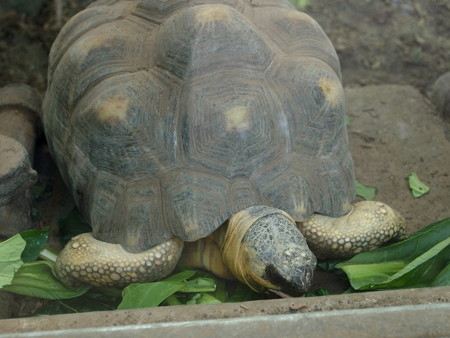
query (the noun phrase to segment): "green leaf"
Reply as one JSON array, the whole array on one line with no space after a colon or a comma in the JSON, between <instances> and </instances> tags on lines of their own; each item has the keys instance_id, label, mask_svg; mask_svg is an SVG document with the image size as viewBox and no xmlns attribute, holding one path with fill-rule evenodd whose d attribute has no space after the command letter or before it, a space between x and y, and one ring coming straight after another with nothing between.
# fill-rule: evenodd
<instances>
[{"instance_id":1,"label":"green leaf","mask_svg":"<svg viewBox=\"0 0 450 338\"><path fill-rule=\"evenodd\" d=\"M363 264L380 263L386 261L397 261L401 260L410 261L424 252L428 250L438 243L442 239L447 239L450 235L450 218L449 218L431 224L414 233L404 240L388 246L379 248L371 251L361 253L348 260L337 265L337 268L344 264Z\"/></svg>"},{"instance_id":2,"label":"green leaf","mask_svg":"<svg viewBox=\"0 0 450 338\"><path fill-rule=\"evenodd\" d=\"M52 190L50 186L44 183L39 183L38 181L33 187L32 192L33 198L37 201L45 200L46 199L51 196L52 192Z\"/></svg>"},{"instance_id":3,"label":"green leaf","mask_svg":"<svg viewBox=\"0 0 450 338\"><path fill-rule=\"evenodd\" d=\"M408 181L409 187L412 193L414 198L418 198L425 194L429 192L430 188L420 181L416 173L412 172L408 177Z\"/></svg>"},{"instance_id":4,"label":"green leaf","mask_svg":"<svg viewBox=\"0 0 450 338\"><path fill-rule=\"evenodd\" d=\"M188 302L187 300L186 304L217 304L222 302L210 294L204 293L196 293Z\"/></svg>"},{"instance_id":5,"label":"green leaf","mask_svg":"<svg viewBox=\"0 0 450 338\"><path fill-rule=\"evenodd\" d=\"M118 309L129 309L136 308L155 307L159 305L167 298L183 288L184 283L179 281L161 281L159 282L145 283L131 284L124 288L122 302L119 304Z\"/></svg>"},{"instance_id":6,"label":"green leaf","mask_svg":"<svg viewBox=\"0 0 450 338\"><path fill-rule=\"evenodd\" d=\"M196 274L196 270L184 270L174 275L170 276L163 280L157 282L132 284L124 288L123 293L123 301L119 304L118 309L128 309L135 308L154 307L159 305L163 302L173 305L187 303L181 296L173 295L177 292L188 293L198 293L211 292L215 291L215 280L210 278L201 277L191 280L187 280Z\"/></svg>"},{"instance_id":7,"label":"green leaf","mask_svg":"<svg viewBox=\"0 0 450 338\"><path fill-rule=\"evenodd\" d=\"M231 302L241 302L255 300L262 299L262 298L261 294L255 292L248 287L248 286L238 282L234 283L235 288L230 294L228 301Z\"/></svg>"},{"instance_id":8,"label":"green leaf","mask_svg":"<svg viewBox=\"0 0 450 338\"><path fill-rule=\"evenodd\" d=\"M339 259L341 260L318 261L320 262L317 263L317 267L325 271L338 271L336 267L336 265L343 262L345 260Z\"/></svg>"},{"instance_id":9,"label":"green leaf","mask_svg":"<svg viewBox=\"0 0 450 338\"><path fill-rule=\"evenodd\" d=\"M446 265L450 259L450 237L445 240L437 244L410 262L402 269L397 272L385 280L384 284L388 285L389 284L398 287L413 287L433 280Z\"/></svg>"},{"instance_id":10,"label":"green leaf","mask_svg":"<svg viewBox=\"0 0 450 338\"><path fill-rule=\"evenodd\" d=\"M0 243L0 288L11 283L17 270L22 266L23 262L21 258L23 250L26 246L26 241L18 234Z\"/></svg>"},{"instance_id":11,"label":"green leaf","mask_svg":"<svg viewBox=\"0 0 450 338\"><path fill-rule=\"evenodd\" d=\"M164 279L163 281L168 281L181 282L193 277L196 273L196 271L194 270L184 270L180 272L170 276Z\"/></svg>"},{"instance_id":12,"label":"green leaf","mask_svg":"<svg viewBox=\"0 0 450 338\"><path fill-rule=\"evenodd\" d=\"M198 304L198 301L202 298L202 294L198 293L194 295L186 302L186 305L189 305Z\"/></svg>"},{"instance_id":13,"label":"green leaf","mask_svg":"<svg viewBox=\"0 0 450 338\"><path fill-rule=\"evenodd\" d=\"M339 263L336 267L343 270L347 275L353 288L357 290L402 288L430 286L434 283L446 283L448 275L445 270L450 260L450 219L446 219L427 226L404 240L395 244L359 254L347 261Z\"/></svg>"},{"instance_id":14,"label":"green leaf","mask_svg":"<svg viewBox=\"0 0 450 338\"><path fill-rule=\"evenodd\" d=\"M350 126L351 123L350 118L348 115L345 115L344 118L344 122L347 127Z\"/></svg>"},{"instance_id":15,"label":"green leaf","mask_svg":"<svg viewBox=\"0 0 450 338\"><path fill-rule=\"evenodd\" d=\"M365 199L366 200L372 200L375 198L376 192L376 188L374 187L366 186L359 182L360 181L355 180L355 185L356 195L361 197Z\"/></svg>"},{"instance_id":16,"label":"green leaf","mask_svg":"<svg viewBox=\"0 0 450 338\"><path fill-rule=\"evenodd\" d=\"M431 284L431 286L435 287L438 286L449 286L450 284L450 263L439 273Z\"/></svg>"},{"instance_id":17,"label":"green leaf","mask_svg":"<svg viewBox=\"0 0 450 338\"><path fill-rule=\"evenodd\" d=\"M382 262L384 263L374 264L342 265L341 268L347 275L352 286L356 290L375 289L380 287L384 282L397 272L406 266L406 262Z\"/></svg>"},{"instance_id":18,"label":"green leaf","mask_svg":"<svg viewBox=\"0 0 450 338\"><path fill-rule=\"evenodd\" d=\"M211 292L215 291L216 287L215 280L210 278L195 278L197 279L186 281L185 281L183 286L180 292L192 293L199 292Z\"/></svg>"},{"instance_id":19,"label":"green leaf","mask_svg":"<svg viewBox=\"0 0 450 338\"><path fill-rule=\"evenodd\" d=\"M53 272L55 267L53 263L45 261L38 261L36 262L24 263L17 272L9 285L4 285L2 290L18 294L48 299L62 299L78 297L88 291L91 287L87 285L82 285L76 288L70 288L61 283L55 276Z\"/></svg>"},{"instance_id":20,"label":"green leaf","mask_svg":"<svg viewBox=\"0 0 450 338\"><path fill-rule=\"evenodd\" d=\"M310 297L323 296L328 295L331 293L325 288L319 288L313 291L310 291L305 294L305 297Z\"/></svg>"},{"instance_id":21,"label":"green leaf","mask_svg":"<svg viewBox=\"0 0 450 338\"><path fill-rule=\"evenodd\" d=\"M197 304L217 304L222 303L221 301L212 295L207 293L203 294L202 295L202 296L200 300L199 300Z\"/></svg>"},{"instance_id":22,"label":"green leaf","mask_svg":"<svg viewBox=\"0 0 450 338\"><path fill-rule=\"evenodd\" d=\"M208 293L216 299L223 303L228 301L228 294L225 280L218 278L216 278L215 281L216 286L216 290L214 292Z\"/></svg>"},{"instance_id":23,"label":"green leaf","mask_svg":"<svg viewBox=\"0 0 450 338\"><path fill-rule=\"evenodd\" d=\"M288 0L299 10L304 10L308 7L310 6L310 0Z\"/></svg>"},{"instance_id":24,"label":"green leaf","mask_svg":"<svg viewBox=\"0 0 450 338\"><path fill-rule=\"evenodd\" d=\"M209 272L202 270L197 270L195 275L199 277L207 278L213 280L215 285L216 286L214 291L212 292L207 293L220 301L223 303L228 301L228 294L227 290L228 288L228 284L235 284L239 282L226 280L218 277Z\"/></svg>"},{"instance_id":25,"label":"green leaf","mask_svg":"<svg viewBox=\"0 0 450 338\"><path fill-rule=\"evenodd\" d=\"M172 294L165 300L163 304L165 305L172 306L179 305L183 305L186 303L181 302L177 296L176 294Z\"/></svg>"},{"instance_id":26,"label":"green leaf","mask_svg":"<svg viewBox=\"0 0 450 338\"><path fill-rule=\"evenodd\" d=\"M25 231L20 233L21 237L26 241L26 246L21 256L24 262L30 262L35 261L38 257L40 253L46 245L48 240L50 228L48 227L42 230L33 230Z\"/></svg>"}]
</instances>

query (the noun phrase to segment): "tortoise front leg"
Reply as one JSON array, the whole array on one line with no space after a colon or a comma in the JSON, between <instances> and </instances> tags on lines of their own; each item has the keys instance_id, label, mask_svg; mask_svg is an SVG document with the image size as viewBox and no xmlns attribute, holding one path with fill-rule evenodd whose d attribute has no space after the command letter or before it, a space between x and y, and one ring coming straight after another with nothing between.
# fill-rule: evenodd
<instances>
[{"instance_id":1,"label":"tortoise front leg","mask_svg":"<svg viewBox=\"0 0 450 338\"><path fill-rule=\"evenodd\" d=\"M125 250L121 245L108 243L97 240L89 232L73 237L57 257L56 268L58 276L65 284L72 285L87 283L96 286L112 286L119 287L138 282L148 282L158 280L165 277L171 273L176 265L183 249L183 241L173 238L150 249L139 253L132 253Z\"/></svg>"},{"instance_id":2,"label":"tortoise front leg","mask_svg":"<svg viewBox=\"0 0 450 338\"><path fill-rule=\"evenodd\" d=\"M404 237L406 228L406 223L404 218L397 212L384 203L373 201L363 201L354 204L350 212L343 216L336 218L315 214L306 221L296 224L305 237L311 250L316 254L317 258L324 259L337 259L348 258L360 252L373 249L391 240L399 240Z\"/></svg>"}]
</instances>

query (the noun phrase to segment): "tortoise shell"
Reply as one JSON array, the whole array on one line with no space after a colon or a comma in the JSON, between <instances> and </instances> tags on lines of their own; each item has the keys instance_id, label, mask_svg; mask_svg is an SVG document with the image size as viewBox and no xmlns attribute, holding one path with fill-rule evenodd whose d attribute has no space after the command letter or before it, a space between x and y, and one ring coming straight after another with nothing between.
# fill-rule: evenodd
<instances>
[{"instance_id":1,"label":"tortoise shell","mask_svg":"<svg viewBox=\"0 0 450 338\"><path fill-rule=\"evenodd\" d=\"M129 251L136 252L147 249L174 236L189 242L207 236L236 212L252 205L268 205L287 211L296 221L305 220L314 212L337 217L346 213L354 196L352 159L349 153L343 114L344 103L339 62L334 48L318 24L309 15L296 11L288 1L226 0L161 0L121 1L97 1L70 20L60 33L51 50L47 89L43 110L43 122L50 150L77 205L92 226L94 237L103 241L122 244Z\"/></svg>"}]
</instances>

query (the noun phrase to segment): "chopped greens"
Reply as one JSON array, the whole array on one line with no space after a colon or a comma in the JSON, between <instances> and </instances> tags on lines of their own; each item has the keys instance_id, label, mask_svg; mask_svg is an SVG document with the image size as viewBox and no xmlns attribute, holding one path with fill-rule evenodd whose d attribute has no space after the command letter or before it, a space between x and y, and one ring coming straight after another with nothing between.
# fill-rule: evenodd
<instances>
[{"instance_id":1,"label":"chopped greens","mask_svg":"<svg viewBox=\"0 0 450 338\"><path fill-rule=\"evenodd\" d=\"M126 309L167 305L196 304L231 302L239 302L264 298L264 295L257 294L241 283L223 280L214 276L207 272L178 267L176 273L160 281L148 283L138 283L129 285L122 290L113 288L95 288L90 286L68 287L61 283L55 273L55 265L56 255L46 248L49 229L38 231L26 231L0 243L0 290L52 300L41 309L39 314L71 313L117 309ZM450 218L432 224L413 234L403 241L367 252L361 253L344 262L326 262L320 265L347 275L353 290L371 290L439 286L450 285ZM306 295L309 296L325 295L329 292L324 289L319 289ZM45 260L32 261L38 257Z\"/></svg>"},{"instance_id":2,"label":"chopped greens","mask_svg":"<svg viewBox=\"0 0 450 338\"><path fill-rule=\"evenodd\" d=\"M376 192L376 188L374 187L366 186L359 182L360 181L355 180L355 185L356 195L361 197L365 199L366 200L372 200L375 198Z\"/></svg>"},{"instance_id":3,"label":"chopped greens","mask_svg":"<svg viewBox=\"0 0 450 338\"><path fill-rule=\"evenodd\" d=\"M416 173L412 172L408 177L408 181L409 187L414 197L414 198L418 198L429 192L430 188L422 182L419 179Z\"/></svg>"}]
</instances>

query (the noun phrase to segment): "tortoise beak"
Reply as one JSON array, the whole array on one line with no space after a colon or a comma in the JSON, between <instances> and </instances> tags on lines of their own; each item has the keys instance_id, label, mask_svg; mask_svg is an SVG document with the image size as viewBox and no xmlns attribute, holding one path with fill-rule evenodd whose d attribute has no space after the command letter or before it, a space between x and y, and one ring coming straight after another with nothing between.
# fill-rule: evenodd
<instances>
[{"instance_id":1,"label":"tortoise beak","mask_svg":"<svg viewBox=\"0 0 450 338\"><path fill-rule=\"evenodd\" d=\"M265 270L265 276L264 278L272 284L278 286L279 290L284 293L291 296L301 296L305 294L308 290L311 284L313 276L313 269L309 265L295 267L293 272L290 268L289 270L285 269L272 265L268 265Z\"/></svg>"}]
</instances>

